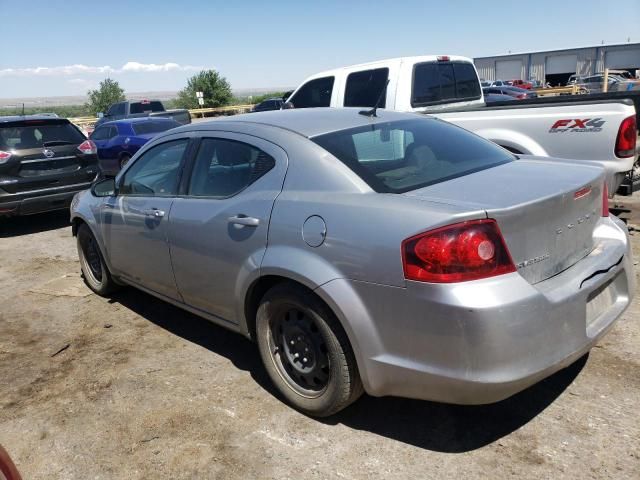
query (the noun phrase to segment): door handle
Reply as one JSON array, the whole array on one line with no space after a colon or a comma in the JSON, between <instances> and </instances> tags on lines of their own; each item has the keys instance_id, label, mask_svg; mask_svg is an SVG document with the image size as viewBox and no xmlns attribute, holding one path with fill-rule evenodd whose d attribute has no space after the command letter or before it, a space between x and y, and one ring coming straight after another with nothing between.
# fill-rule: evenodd
<instances>
[{"instance_id":1,"label":"door handle","mask_svg":"<svg viewBox=\"0 0 640 480\"><path fill-rule=\"evenodd\" d=\"M147 216L154 216L152 217L160 218L164 217L165 213L163 210L159 210L159 209L154 208L149 210L145 210L144 213Z\"/></svg>"},{"instance_id":2,"label":"door handle","mask_svg":"<svg viewBox=\"0 0 640 480\"><path fill-rule=\"evenodd\" d=\"M233 216L228 218L228 222L233 224L245 226L257 227L260 222L258 218L250 217L240 214L239 215Z\"/></svg>"}]
</instances>

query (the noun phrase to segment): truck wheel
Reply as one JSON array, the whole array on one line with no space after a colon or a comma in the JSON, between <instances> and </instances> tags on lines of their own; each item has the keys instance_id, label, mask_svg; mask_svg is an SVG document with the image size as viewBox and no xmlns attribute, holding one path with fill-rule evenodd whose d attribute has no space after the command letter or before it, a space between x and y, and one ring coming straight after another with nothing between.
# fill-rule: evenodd
<instances>
[{"instance_id":1,"label":"truck wheel","mask_svg":"<svg viewBox=\"0 0 640 480\"><path fill-rule=\"evenodd\" d=\"M121 155L119 163L121 171L123 169L126 164L127 164L131 157L131 156L127 154L122 154L124 155Z\"/></svg>"},{"instance_id":2,"label":"truck wheel","mask_svg":"<svg viewBox=\"0 0 640 480\"><path fill-rule=\"evenodd\" d=\"M88 226L83 223L79 228L77 234L77 246L81 269L84 280L88 287L97 294L101 296L106 296L118 289L118 285L114 281L105 263L95 238Z\"/></svg>"},{"instance_id":3,"label":"truck wheel","mask_svg":"<svg viewBox=\"0 0 640 480\"><path fill-rule=\"evenodd\" d=\"M288 283L275 286L263 298L257 311L256 326L257 341L261 357L268 374L279 391L292 406L306 414L321 417L329 416L341 410L360 397L363 391L354 354L344 331L332 312L317 296L300 286Z\"/></svg>"}]
</instances>

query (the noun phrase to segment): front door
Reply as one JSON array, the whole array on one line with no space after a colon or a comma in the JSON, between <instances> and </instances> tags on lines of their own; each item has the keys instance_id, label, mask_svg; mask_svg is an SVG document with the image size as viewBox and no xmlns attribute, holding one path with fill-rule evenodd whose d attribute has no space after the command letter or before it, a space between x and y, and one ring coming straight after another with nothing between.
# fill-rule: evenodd
<instances>
[{"instance_id":1,"label":"front door","mask_svg":"<svg viewBox=\"0 0 640 480\"><path fill-rule=\"evenodd\" d=\"M259 268L266 248L270 215L275 199L282 189L288 158L283 150L271 143L252 136L228 133L208 132L211 137L201 139L196 155L186 195L176 199L171 210L169 238L175 276L180 294L187 304L231 322L237 323L237 295L244 279Z\"/></svg>"},{"instance_id":2,"label":"front door","mask_svg":"<svg viewBox=\"0 0 640 480\"><path fill-rule=\"evenodd\" d=\"M114 273L126 280L173 299L180 300L172 270L168 241L168 222L173 203L177 194L186 151L189 139L181 138L156 145L139 156L118 181L119 186L117 195L103 204L103 213L104 235L106 247Z\"/></svg>"}]
</instances>

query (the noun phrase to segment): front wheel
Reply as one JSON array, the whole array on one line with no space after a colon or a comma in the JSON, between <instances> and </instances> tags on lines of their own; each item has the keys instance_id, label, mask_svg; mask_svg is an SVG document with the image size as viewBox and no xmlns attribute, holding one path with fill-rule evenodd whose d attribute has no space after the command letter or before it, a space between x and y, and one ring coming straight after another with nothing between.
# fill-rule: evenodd
<instances>
[{"instance_id":1,"label":"front wheel","mask_svg":"<svg viewBox=\"0 0 640 480\"><path fill-rule=\"evenodd\" d=\"M77 233L77 246L82 274L85 282L90 289L99 295L106 296L115 291L118 287L112 278L103 258L96 240L90 229L86 224L81 224Z\"/></svg>"},{"instance_id":2,"label":"front wheel","mask_svg":"<svg viewBox=\"0 0 640 480\"><path fill-rule=\"evenodd\" d=\"M363 392L354 354L344 331L332 312L317 296L302 287L291 284L281 284L270 290L264 297L257 311L256 326L257 341L263 363L272 381L287 401L297 409L307 414L320 417L329 416L341 410L357 399Z\"/></svg>"}]
</instances>

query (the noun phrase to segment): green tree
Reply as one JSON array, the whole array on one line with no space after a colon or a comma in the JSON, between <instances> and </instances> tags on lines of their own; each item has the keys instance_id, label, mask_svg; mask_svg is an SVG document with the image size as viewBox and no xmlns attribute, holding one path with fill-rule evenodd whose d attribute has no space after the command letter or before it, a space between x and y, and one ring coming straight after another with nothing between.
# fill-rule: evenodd
<instances>
[{"instance_id":1,"label":"green tree","mask_svg":"<svg viewBox=\"0 0 640 480\"><path fill-rule=\"evenodd\" d=\"M233 97L230 85L227 80L214 70L203 70L189 79L186 87L179 92L175 101L176 107L192 109L200 107L195 93L199 91L203 92L204 104L202 107L207 108L217 107L229 105Z\"/></svg>"},{"instance_id":2,"label":"green tree","mask_svg":"<svg viewBox=\"0 0 640 480\"><path fill-rule=\"evenodd\" d=\"M90 90L87 92L89 100L85 105L87 109L93 115L95 115L99 112L106 112L111 104L125 100L125 92L120 86L118 82L107 77L104 81L100 82L99 88L96 90Z\"/></svg>"}]
</instances>

